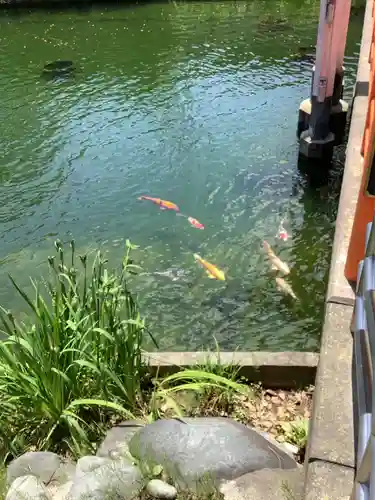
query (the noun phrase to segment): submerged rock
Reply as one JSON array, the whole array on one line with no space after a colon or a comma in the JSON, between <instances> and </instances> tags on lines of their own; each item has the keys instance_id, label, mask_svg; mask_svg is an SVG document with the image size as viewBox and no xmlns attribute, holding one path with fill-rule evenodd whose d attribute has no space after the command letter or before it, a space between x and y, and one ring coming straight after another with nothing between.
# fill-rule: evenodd
<instances>
[{"instance_id":1,"label":"submerged rock","mask_svg":"<svg viewBox=\"0 0 375 500\"><path fill-rule=\"evenodd\" d=\"M196 488L197 482L203 479L211 483L219 483L224 480L236 478L246 473L265 468L274 468L289 469L297 467L297 463L290 456L261 436L258 432L228 418L187 418L182 421L174 419L160 420L146 426L133 436L129 444L130 453L141 461L150 465L161 464L166 472L182 487Z\"/></svg>"},{"instance_id":2,"label":"submerged rock","mask_svg":"<svg viewBox=\"0 0 375 500\"><path fill-rule=\"evenodd\" d=\"M42 77L48 80L63 79L72 77L76 69L72 61L62 60L57 60L52 62L45 65L42 72Z\"/></svg>"},{"instance_id":3,"label":"submerged rock","mask_svg":"<svg viewBox=\"0 0 375 500\"><path fill-rule=\"evenodd\" d=\"M74 66L73 61L67 60L57 60L52 62L45 65L42 72L46 73L63 74L68 73L74 71L75 67Z\"/></svg>"}]
</instances>

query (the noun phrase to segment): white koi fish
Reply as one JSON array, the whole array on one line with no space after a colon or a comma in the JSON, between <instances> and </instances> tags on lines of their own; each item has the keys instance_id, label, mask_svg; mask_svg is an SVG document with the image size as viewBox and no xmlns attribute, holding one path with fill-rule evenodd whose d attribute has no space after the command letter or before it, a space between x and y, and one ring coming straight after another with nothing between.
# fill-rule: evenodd
<instances>
[{"instance_id":1,"label":"white koi fish","mask_svg":"<svg viewBox=\"0 0 375 500\"><path fill-rule=\"evenodd\" d=\"M298 299L291 286L291 285L286 282L284 278L280 277L275 277L277 289L285 294L290 296L294 299L296 300Z\"/></svg>"},{"instance_id":2,"label":"white koi fish","mask_svg":"<svg viewBox=\"0 0 375 500\"><path fill-rule=\"evenodd\" d=\"M264 240L263 245L267 253L267 255L270 261L272 269L278 271L279 271L285 275L289 274L290 270L289 266L278 257L276 256L268 242Z\"/></svg>"}]
</instances>

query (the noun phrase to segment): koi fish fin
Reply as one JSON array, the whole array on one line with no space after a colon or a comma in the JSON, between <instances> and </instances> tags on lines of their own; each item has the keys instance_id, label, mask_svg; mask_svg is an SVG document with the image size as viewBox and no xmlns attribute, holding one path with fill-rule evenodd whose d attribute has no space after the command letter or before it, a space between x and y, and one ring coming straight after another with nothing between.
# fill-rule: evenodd
<instances>
[{"instance_id":1,"label":"koi fish fin","mask_svg":"<svg viewBox=\"0 0 375 500\"><path fill-rule=\"evenodd\" d=\"M278 267L274 264L273 265L272 263L271 268L273 271L278 271Z\"/></svg>"},{"instance_id":2,"label":"koi fish fin","mask_svg":"<svg viewBox=\"0 0 375 500\"><path fill-rule=\"evenodd\" d=\"M208 277L208 278L212 279L216 279L216 278L213 274L208 271L206 271L206 273Z\"/></svg>"}]
</instances>

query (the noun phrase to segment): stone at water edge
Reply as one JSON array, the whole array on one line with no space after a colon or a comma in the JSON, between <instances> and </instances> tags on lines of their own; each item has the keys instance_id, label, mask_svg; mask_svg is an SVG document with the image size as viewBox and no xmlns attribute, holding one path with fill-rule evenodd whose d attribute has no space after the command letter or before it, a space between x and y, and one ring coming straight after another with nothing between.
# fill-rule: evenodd
<instances>
[{"instance_id":1,"label":"stone at water edge","mask_svg":"<svg viewBox=\"0 0 375 500\"><path fill-rule=\"evenodd\" d=\"M234 480L227 482L220 487L220 491L224 496L226 500L265 500L269 499L276 500L285 500L288 498L292 498L296 500L301 500L303 497L304 483L304 473L303 468L285 470L279 469L264 469L248 473Z\"/></svg>"},{"instance_id":2,"label":"stone at water edge","mask_svg":"<svg viewBox=\"0 0 375 500\"><path fill-rule=\"evenodd\" d=\"M134 434L144 427L144 423L137 420L128 420L130 421L125 421L117 425L108 431L105 438L100 445L97 451L96 455L100 457L108 457L113 458L116 456L120 455L123 460L129 458L129 463L131 459L128 448L128 444Z\"/></svg>"},{"instance_id":3,"label":"stone at water edge","mask_svg":"<svg viewBox=\"0 0 375 500\"><path fill-rule=\"evenodd\" d=\"M69 491L68 500L82 500L83 498L93 500L102 500L106 498L113 500L134 500L135 496L145 487L145 482L140 471L137 467L128 464L128 462L120 460L115 460L109 464L98 467L74 478L73 483Z\"/></svg>"},{"instance_id":4,"label":"stone at water edge","mask_svg":"<svg viewBox=\"0 0 375 500\"><path fill-rule=\"evenodd\" d=\"M134 435L129 444L129 448L132 455L142 462L150 465L159 464L163 466L165 471L183 488L195 488L199 479L217 483L230 479L236 478L248 472L265 468L277 468L286 469L297 468L297 463L286 453L263 437L257 432L231 419L216 417L202 417L198 418L186 418L182 421L175 419L159 420L147 425Z\"/></svg>"},{"instance_id":5,"label":"stone at water edge","mask_svg":"<svg viewBox=\"0 0 375 500\"><path fill-rule=\"evenodd\" d=\"M157 479L153 479L148 482L146 487L146 491L147 491L149 495L155 498L163 500L174 500L177 496L177 489L173 486L161 480Z\"/></svg>"},{"instance_id":6,"label":"stone at water edge","mask_svg":"<svg viewBox=\"0 0 375 500\"><path fill-rule=\"evenodd\" d=\"M6 500L51 500L51 497L43 484L38 478L32 475L27 475L18 477L13 481L11 486L6 496Z\"/></svg>"},{"instance_id":7,"label":"stone at water edge","mask_svg":"<svg viewBox=\"0 0 375 500\"><path fill-rule=\"evenodd\" d=\"M35 476L45 484L49 484L51 482L61 484L69 480L75 468L73 462L63 458L56 454L51 452L28 452L13 460L7 468L7 484L9 485L17 478L23 476L31 475Z\"/></svg>"}]
</instances>

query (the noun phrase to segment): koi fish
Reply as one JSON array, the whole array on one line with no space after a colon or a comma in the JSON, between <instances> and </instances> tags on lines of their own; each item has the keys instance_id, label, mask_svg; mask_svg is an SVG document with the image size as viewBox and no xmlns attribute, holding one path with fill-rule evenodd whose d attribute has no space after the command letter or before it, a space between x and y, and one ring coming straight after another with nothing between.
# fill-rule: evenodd
<instances>
[{"instance_id":1,"label":"koi fish","mask_svg":"<svg viewBox=\"0 0 375 500\"><path fill-rule=\"evenodd\" d=\"M264 240L263 245L266 251L271 264L271 268L274 270L279 271L284 274L286 275L290 273L290 269L289 266L278 257L276 256L268 242Z\"/></svg>"},{"instance_id":2,"label":"koi fish","mask_svg":"<svg viewBox=\"0 0 375 500\"><path fill-rule=\"evenodd\" d=\"M201 266L205 269L207 274L210 279L216 279L221 281L225 281L225 276L224 272L219 269L214 265L208 262L202 258L197 254L194 254L194 257L197 262L201 264Z\"/></svg>"},{"instance_id":3,"label":"koi fish","mask_svg":"<svg viewBox=\"0 0 375 500\"><path fill-rule=\"evenodd\" d=\"M276 285L278 290L290 296L294 299L297 300L297 297L292 288L291 285L286 282L284 278L280 277L276 277L275 279L276 281Z\"/></svg>"},{"instance_id":4,"label":"koi fish","mask_svg":"<svg viewBox=\"0 0 375 500\"><path fill-rule=\"evenodd\" d=\"M146 200L150 201L159 206L161 210L173 210L177 212L179 212L179 208L175 203L165 200L159 199L161 198L156 198L142 195L137 199L142 200Z\"/></svg>"},{"instance_id":5,"label":"koi fish","mask_svg":"<svg viewBox=\"0 0 375 500\"><path fill-rule=\"evenodd\" d=\"M196 228L199 229L203 230L205 226L196 219L192 217L188 217L188 220L191 225Z\"/></svg>"},{"instance_id":6,"label":"koi fish","mask_svg":"<svg viewBox=\"0 0 375 500\"><path fill-rule=\"evenodd\" d=\"M287 241L289 237L289 236L286 230L283 225L283 221L281 221L279 227L277 237L282 240L285 241Z\"/></svg>"}]
</instances>

